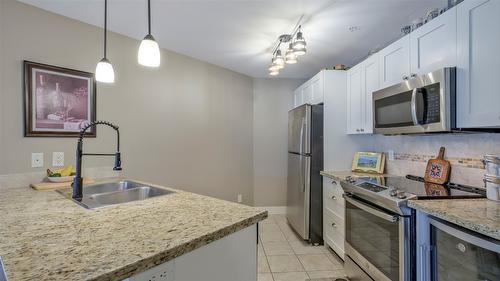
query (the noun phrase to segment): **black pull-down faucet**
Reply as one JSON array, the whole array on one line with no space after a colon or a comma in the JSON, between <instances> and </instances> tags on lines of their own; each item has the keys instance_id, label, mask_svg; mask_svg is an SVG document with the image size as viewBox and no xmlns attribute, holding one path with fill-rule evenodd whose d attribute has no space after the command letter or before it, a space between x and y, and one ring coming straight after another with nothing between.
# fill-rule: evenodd
<instances>
[{"instance_id":1,"label":"black pull-down faucet","mask_svg":"<svg viewBox=\"0 0 500 281\"><path fill-rule=\"evenodd\" d=\"M74 200L81 201L83 196L83 189L82 166L82 156L115 156L115 164L113 170L118 171L122 170L121 165L120 140L119 127L109 122L105 121L94 121L85 126L80 132L78 141L77 145L76 156L76 174L72 186L72 197ZM86 130L97 125L106 125L112 128L116 131L117 135L117 148L115 153L83 153L83 141L84 135Z\"/></svg>"}]
</instances>

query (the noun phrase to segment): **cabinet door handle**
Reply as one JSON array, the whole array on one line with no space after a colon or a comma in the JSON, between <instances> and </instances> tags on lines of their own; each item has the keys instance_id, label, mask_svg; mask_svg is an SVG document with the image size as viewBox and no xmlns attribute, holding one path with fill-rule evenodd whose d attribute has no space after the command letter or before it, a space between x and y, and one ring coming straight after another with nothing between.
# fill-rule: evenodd
<instances>
[{"instance_id":1,"label":"cabinet door handle","mask_svg":"<svg viewBox=\"0 0 500 281\"><path fill-rule=\"evenodd\" d=\"M331 183L335 185L337 185L337 183L334 179Z\"/></svg>"},{"instance_id":2,"label":"cabinet door handle","mask_svg":"<svg viewBox=\"0 0 500 281\"><path fill-rule=\"evenodd\" d=\"M333 222L331 225L332 227L336 227L337 226L336 223Z\"/></svg>"},{"instance_id":3,"label":"cabinet door handle","mask_svg":"<svg viewBox=\"0 0 500 281\"><path fill-rule=\"evenodd\" d=\"M361 132L365 132L364 131L363 127L362 129L360 129Z\"/></svg>"},{"instance_id":4,"label":"cabinet door handle","mask_svg":"<svg viewBox=\"0 0 500 281\"><path fill-rule=\"evenodd\" d=\"M336 200L336 196L334 195L330 197L332 198L330 199Z\"/></svg>"},{"instance_id":5,"label":"cabinet door handle","mask_svg":"<svg viewBox=\"0 0 500 281\"><path fill-rule=\"evenodd\" d=\"M417 74L413 73L409 76L411 76L411 78L413 78L417 77Z\"/></svg>"},{"instance_id":6,"label":"cabinet door handle","mask_svg":"<svg viewBox=\"0 0 500 281\"><path fill-rule=\"evenodd\" d=\"M410 78L406 75L405 75L401 78L404 80L408 80Z\"/></svg>"},{"instance_id":7,"label":"cabinet door handle","mask_svg":"<svg viewBox=\"0 0 500 281\"><path fill-rule=\"evenodd\" d=\"M356 132L360 132L360 130L358 129L356 129Z\"/></svg>"}]
</instances>

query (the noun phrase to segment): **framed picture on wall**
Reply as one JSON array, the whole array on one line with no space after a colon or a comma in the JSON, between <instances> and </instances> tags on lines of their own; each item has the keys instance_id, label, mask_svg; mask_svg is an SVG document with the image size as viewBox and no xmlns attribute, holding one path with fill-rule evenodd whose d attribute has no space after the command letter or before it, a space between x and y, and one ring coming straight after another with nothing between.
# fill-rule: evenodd
<instances>
[{"instance_id":1,"label":"framed picture on wall","mask_svg":"<svg viewBox=\"0 0 500 281\"><path fill-rule=\"evenodd\" d=\"M353 160L352 167L352 171L357 172L375 173L379 174L383 174L384 170L385 162L385 156L383 153L369 152L356 152Z\"/></svg>"},{"instance_id":2,"label":"framed picture on wall","mask_svg":"<svg viewBox=\"0 0 500 281\"><path fill-rule=\"evenodd\" d=\"M96 84L93 73L86 72L38 63L28 61L24 61L24 99L25 121L24 127L25 137L74 137L78 136L81 129L87 124L96 120ZM86 133L86 137L96 137L96 127L89 129Z\"/></svg>"}]
</instances>

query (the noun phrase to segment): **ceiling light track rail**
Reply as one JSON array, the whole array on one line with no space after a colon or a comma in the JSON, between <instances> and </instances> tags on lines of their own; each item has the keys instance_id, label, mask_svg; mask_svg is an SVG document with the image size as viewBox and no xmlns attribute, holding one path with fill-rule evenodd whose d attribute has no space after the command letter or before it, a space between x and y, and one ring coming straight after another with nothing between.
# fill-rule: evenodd
<instances>
[{"instance_id":1,"label":"ceiling light track rail","mask_svg":"<svg viewBox=\"0 0 500 281\"><path fill-rule=\"evenodd\" d=\"M274 76L278 75L280 70L284 68L286 64L294 64L298 62L298 57L306 53L306 42L303 36L302 31L302 22L304 15L302 15L297 22L295 26L290 34L281 34L273 45L272 52L272 60L271 64L268 69L269 71L269 75ZM282 45L287 45L288 43L288 47L285 51L285 55L283 57L281 49Z\"/></svg>"}]
</instances>

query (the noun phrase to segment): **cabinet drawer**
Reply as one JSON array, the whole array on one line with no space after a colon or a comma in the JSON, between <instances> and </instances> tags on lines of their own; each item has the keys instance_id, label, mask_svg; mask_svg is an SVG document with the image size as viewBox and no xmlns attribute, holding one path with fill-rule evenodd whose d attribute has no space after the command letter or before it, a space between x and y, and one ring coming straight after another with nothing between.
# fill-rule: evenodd
<instances>
[{"instance_id":1,"label":"cabinet drawer","mask_svg":"<svg viewBox=\"0 0 500 281\"><path fill-rule=\"evenodd\" d=\"M324 207L332 212L339 217L343 218L345 213L345 201L343 197L343 191L338 181L330 180L324 184L323 198Z\"/></svg>"},{"instance_id":2,"label":"cabinet drawer","mask_svg":"<svg viewBox=\"0 0 500 281\"><path fill-rule=\"evenodd\" d=\"M340 249L342 253L338 254L343 254L344 249L345 231L345 227L344 220L327 209L324 209L324 232L325 240L329 244L333 243L332 248L335 249L335 248Z\"/></svg>"}]
</instances>

